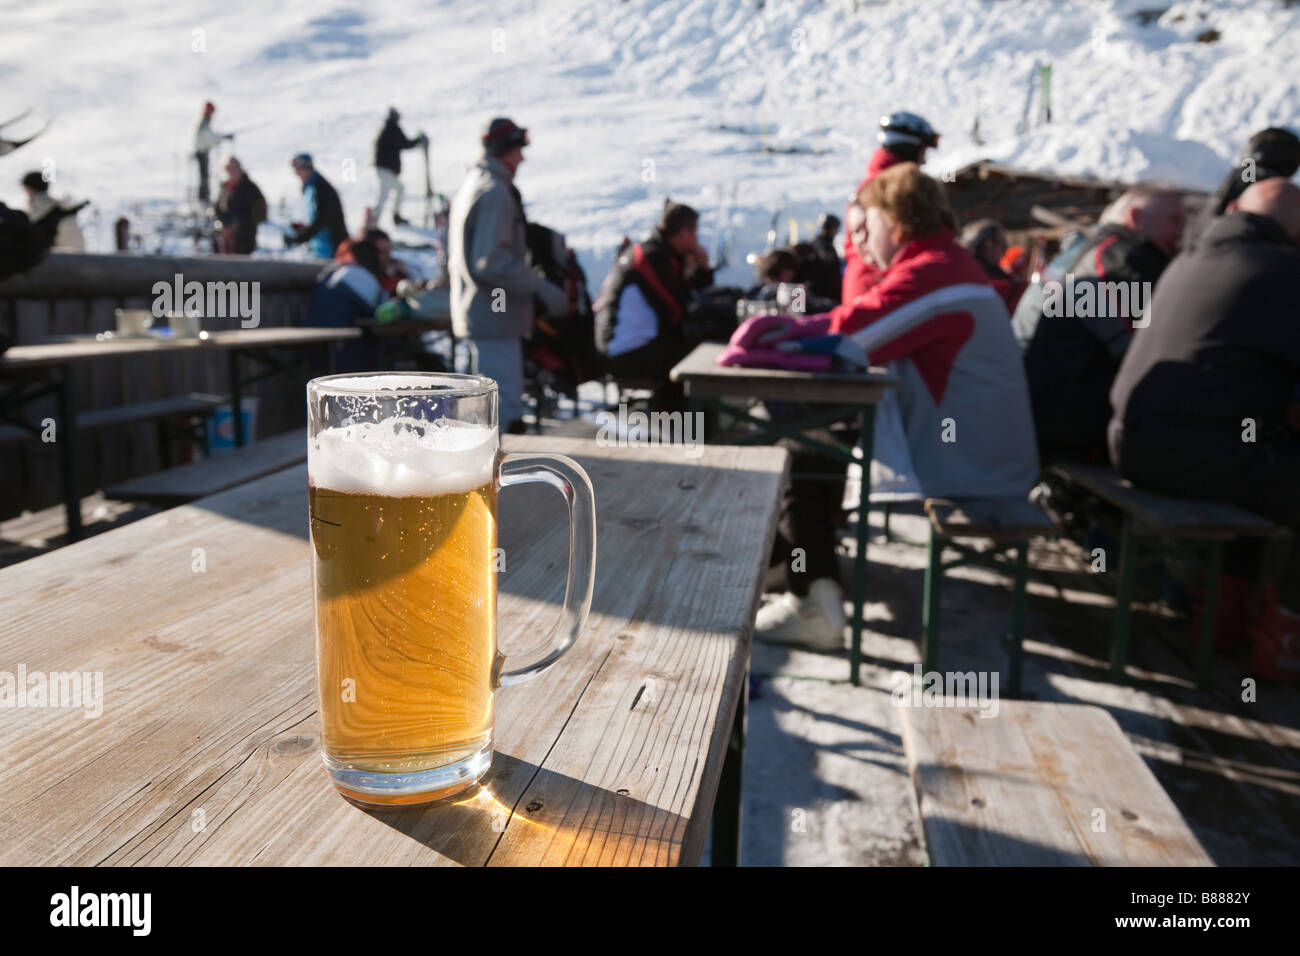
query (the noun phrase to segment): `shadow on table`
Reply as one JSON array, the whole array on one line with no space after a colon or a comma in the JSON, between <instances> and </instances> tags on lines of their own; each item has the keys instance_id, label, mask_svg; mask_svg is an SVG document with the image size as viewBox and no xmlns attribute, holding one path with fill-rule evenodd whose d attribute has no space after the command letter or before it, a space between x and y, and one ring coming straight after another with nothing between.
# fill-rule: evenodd
<instances>
[{"instance_id":1,"label":"shadow on table","mask_svg":"<svg viewBox=\"0 0 1300 956\"><path fill-rule=\"evenodd\" d=\"M462 865L559 865L675 865L688 822L685 817L650 805L626 794L612 792L498 752L494 753L492 769L479 785L435 805L407 808L361 808L377 820Z\"/></svg>"}]
</instances>

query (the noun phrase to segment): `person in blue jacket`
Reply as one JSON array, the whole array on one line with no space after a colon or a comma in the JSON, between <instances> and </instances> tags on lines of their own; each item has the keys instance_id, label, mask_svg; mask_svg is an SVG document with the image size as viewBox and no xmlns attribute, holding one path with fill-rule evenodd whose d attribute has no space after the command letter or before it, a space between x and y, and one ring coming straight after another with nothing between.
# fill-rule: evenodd
<instances>
[{"instance_id":1,"label":"person in blue jacket","mask_svg":"<svg viewBox=\"0 0 1300 956\"><path fill-rule=\"evenodd\" d=\"M340 243L348 236L341 201L336 189L314 168L312 157L304 152L294 156L291 162L292 168L303 184L303 193L309 220L307 224L292 223L293 232L286 242L289 246L305 243L317 258L331 259Z\"/></svg>"}]
</instances>

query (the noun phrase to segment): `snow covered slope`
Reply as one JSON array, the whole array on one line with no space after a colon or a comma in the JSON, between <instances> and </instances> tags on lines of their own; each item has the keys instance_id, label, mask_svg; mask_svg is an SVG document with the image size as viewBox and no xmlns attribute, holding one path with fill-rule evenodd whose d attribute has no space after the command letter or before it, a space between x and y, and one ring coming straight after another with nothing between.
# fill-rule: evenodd
<instances>
[{"instance_id":1,"label":"snow covered slope","mask_svg":"<svg viewBox=\"0 0 1300 956\"><path fill-rule=\"evenodd\" d=\"M929 168L937 173L985 156L1022 166L1129 180L1154 177L1211 189L1251 132L1268 125L1300 126L1300 8L1275 0L891 0L500 0L480 3L434 0L338 5L301 0L282 4L137 0L119 6L78 0L4 1L0 8L0 120L33 105L37 110L14 134L53 114L56 123L39 141L0 161L0 199L21 207L20 175L53 161L56 194L94 198L99 219L82 214L93 248L108 248L110 223L123 211L140 223L183 199L189 175L188 142L202 100L217 101L216 128L237 130L234 150L266 192L275 218L281 198L291 219L298 190L286 161L306 149L340 190L352 226L375 192L370 149L387 106L399 107L408 131L424 127L434 139L435 188L451 194L477 151L477 135L488 116L507 113L532 130L533 143L518 179L532 217L565 232L598 282L620 237L644 233L667 195L704 211L704 238L716 230L722 193L735 184L736 259L761 246L775 210L806 227L820 211L839 210L872 150L878 115L902 107L925 115L944 135ZM1039 60L1053 65L1053 123L1017 136L1030 69ZM422 186L417 153L406 153L407 214L416 213ZM1149 23L1138 13L1163 6L1168 9ZM982 146L970 136L977 116Z\"/></svg>"}]
</instances>

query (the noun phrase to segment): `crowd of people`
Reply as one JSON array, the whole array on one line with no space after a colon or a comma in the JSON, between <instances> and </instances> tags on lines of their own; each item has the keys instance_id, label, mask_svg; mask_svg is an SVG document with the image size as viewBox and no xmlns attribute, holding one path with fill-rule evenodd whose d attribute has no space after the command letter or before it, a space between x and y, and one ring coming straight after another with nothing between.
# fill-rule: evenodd
<instances>
[{"instance_id":1,"label":"crowd of people","mask_svg":"<svg viewBox=\"0 0 1300 956\"><path fill-rule=\"evenodd\" d=\"M924 496L1022 497L1033 488L1085 545L1108 539L1090 506L1044 478L1044 466L1061 460L1111 466L1134 485L1163 494L1235 504L1300 530L1300 338L1292 326L1300 258L1300 140L1290 130L1269 127L1250 139L1243 158L1189 223L1185 193L1158 183L1138 183L1113 201L1094 225L1060 237L1060 250L1029 273L1031 258L994 218L960 224L941 183L922 169L940 134L921 116L899 111L881 119L878 147L842 216L824 214L812 239L759 256L752 289L719 289L699 236L700 214L671 199L644 240L625 240L594 301L562 237L529 220L515 179L530 142L530 132L506 117L493 118L480 134L482 152L450 205L445 282L457 341L456 368L498 381L502 430L521 431L526 353L541 329L580 355L577 378L602 376L652 388L660 409L684 407L668 372L702 340L728 340L721 363L811 369L833 367L823 341L834 336L864 363L890 366L900 383L890 407L905 439L907 466ZM339 195L305 152L292 157L308 213L285 240L333 262L319 280L308 317L313 324L346 325L377 312L406 276L377 220L387 209L401 225L401 153L429 142L403 132L397 110L389 110L374 146L379 195L360 232L350 236ZM791 442L794 478L785 493L771 565L784 588L759 611L758 638L821 648L840 648L845 620L836 549L845 467ZM1300 565L1280 535L1266 554L1260 546L1234 545L1226 570L1221 625L1225 644L1249 635L1264 674L1300 678ZM220 252L253 251L267 202L236 158L230 158L214 205ZM214 131L209 102L194 134L199 199L208 201L209 151L231 134ZM51 236L68 224L37 173L24 178L33 216ZM358 342L343 363L362 368L376 359ZM850 419L830 427L843 442L854 442L860 424ZM739 299L775 304L748 319Z\"/></svg>"}]
</instances>

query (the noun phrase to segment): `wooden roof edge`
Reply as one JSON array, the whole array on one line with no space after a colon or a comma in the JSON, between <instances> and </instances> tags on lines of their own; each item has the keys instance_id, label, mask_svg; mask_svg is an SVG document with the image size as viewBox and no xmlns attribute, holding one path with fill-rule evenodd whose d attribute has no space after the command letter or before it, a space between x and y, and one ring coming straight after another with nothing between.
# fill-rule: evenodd
<instances>
[{"instance_id":1,"label":"wooden roof edge","mask_svg":"<svg viewBox=\"0 0 1300 956\"><path fill-rule=\"evenodd\" d=\"M1076 188L1116 190L1121 191L1128 189L1136 183L1076 176L1066 176L1044 171L1006 165L985 159L968 163L954 171L951 175L956 178L973 176L982 172L1012 178L1030 179L1053 183ZM1188 195L1207 196L1209 191L1177 184L1169 184L1170 189Z\"/></svg>"}]
</instances>

